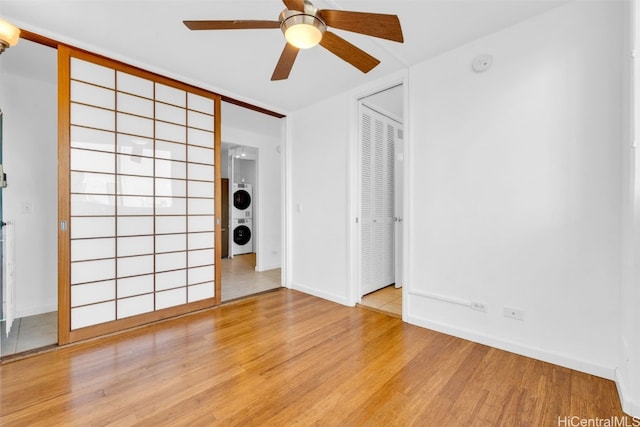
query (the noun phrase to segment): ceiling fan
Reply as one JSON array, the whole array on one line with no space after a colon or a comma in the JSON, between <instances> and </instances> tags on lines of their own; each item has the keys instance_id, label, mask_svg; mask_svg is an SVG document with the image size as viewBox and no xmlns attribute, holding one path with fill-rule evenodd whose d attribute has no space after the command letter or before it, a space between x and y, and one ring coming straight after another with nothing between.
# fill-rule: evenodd
<instances>
[{"instance_id":1,"label":"ceiling fan","mask_svg":"<svg viewBox=\"0 0 640 427\"><path fill-rule=\"evenodd\" d=\"M380 61L334 33L326 29L330 27L403 43L402 29L397 15L323 9L318 9L308 0L282 0L287 8L280 13L278 21L262 20L194 20L182 21L191 30L266 29L279 28L283 31L287 42L270 80L283 80L288 78L299 50L309 48L318 44L365 73L377 66Z\"/></svg>"}]
</instances>

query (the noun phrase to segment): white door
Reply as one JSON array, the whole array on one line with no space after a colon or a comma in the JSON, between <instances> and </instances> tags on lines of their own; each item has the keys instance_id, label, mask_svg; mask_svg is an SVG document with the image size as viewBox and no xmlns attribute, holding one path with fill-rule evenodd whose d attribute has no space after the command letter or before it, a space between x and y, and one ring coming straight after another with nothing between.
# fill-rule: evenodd
<instances>
[{"instance_id":1,"label":"white door","mask_svg":"<svg viewBox=\"0 0 640 427\"><path fill-rule=\"evenodd\" d=\"M360 263L361 291L363 295L380 289L395 282L395 259L394 186L396 123L383 115L363 105L360 116L361 143L360 152Z\"/></svg>"},{"instance_id":2,"label":"white door","mask_svg":"<svg viewBox=\"0 0 640 427\"><path fill-rule=\"evenodd\" d=\"M396 129L395 148L394 202L395 208L395 217L394 215L395 224L395 287L398 288L402 287L402 259L403 255L402 248L403 224L403 185L404 163L404 152L403 129L402 125L398 125Z\"/></svg>"}]
</instances>

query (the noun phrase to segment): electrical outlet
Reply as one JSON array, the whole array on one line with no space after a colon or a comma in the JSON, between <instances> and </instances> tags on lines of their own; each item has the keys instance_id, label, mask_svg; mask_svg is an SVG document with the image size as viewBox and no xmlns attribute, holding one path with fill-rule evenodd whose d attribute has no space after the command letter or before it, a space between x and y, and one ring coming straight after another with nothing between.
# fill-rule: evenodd
<instances>
[{"instance_id":1,"label":"electrical outlet","mask_svg":"<svg viewBox=\"0 0 640 427\"><path fill-rule=\"evenodd\" d=\"M487 312L487 304L481 302L475 301L471 301L471 308L474 310L483 312Z\"/></svg>"},{"instance_id":2,"label":"electrical outlet","mask_svg":"<svg viewBox=\"0 0 640 427\"><path fill-rule=\"evenodd\" d=\"M504 317L524 321L524 310L508 307L504 307L504 312L503 310Z\"/></svg>"}]
</instances>

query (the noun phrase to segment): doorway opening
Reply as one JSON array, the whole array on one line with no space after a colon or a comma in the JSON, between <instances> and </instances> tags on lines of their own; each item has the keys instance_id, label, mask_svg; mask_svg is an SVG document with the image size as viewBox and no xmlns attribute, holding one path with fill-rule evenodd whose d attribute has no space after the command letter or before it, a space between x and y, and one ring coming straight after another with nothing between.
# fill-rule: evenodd
<instances>
[{"instance_id":1,"label":"doorway opening","mask_svg":"<svg viewBox=\"0 0 640 427\"><path fill-rule=\"evenodd\" d=\"M404 106L403 85L399 84L359 99L358 117L357 182L358 197L357 220L357 247L358 295L361 306L402 317L402 251L404 150L404 121L403 114Z\"/></svg>"},{"instance_id":2,"label":"doorway opening","mask_svg":"<svg viewBox=\"0 0 640 427\"><path fill-rule=\"evenodd\" d=\"M0 324L0 356L3 358L57 344L58 340L57 319L58 284L57 277L57 230L55 214L57 210L57 120L57 49L22 38L19 46L3 53L0 71L0 97L3 112L2 161L7 177L7 187L2 189L2 221L7 224L3 230L3 247L2 314Z\"/></svg>"},{"instance_id":3,"label":"doorway opening","mask_svg":"<svg viewBox=\"0 0 640 427\"><path fill-rule=\"evenodd\" d=\"M224 119L223 124L224 139L221 153L222 199L222 261L221 301L225 302L276 289L281 287L281 261L280 257L281 239L281 172L282 164L280 153L282 126L281 120L223 102Z\"/></svg>"}]
</instances>

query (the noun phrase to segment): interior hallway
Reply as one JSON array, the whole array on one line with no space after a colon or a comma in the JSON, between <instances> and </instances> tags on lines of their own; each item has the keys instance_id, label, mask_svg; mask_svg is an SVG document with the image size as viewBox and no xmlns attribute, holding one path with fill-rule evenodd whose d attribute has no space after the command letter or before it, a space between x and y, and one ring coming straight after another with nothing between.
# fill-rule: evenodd
<instances>
[{"instance_id":1,"label":"interior hallway","mask_svg":"<svg viewBox=\"0 0 640 427\"><path fill-rule=\"evenodd\" d=\"M229 258L222 259L222 288L221 301L225 302L246 296L278 288L281 286L281 269L276 269L260 272L255 272L256 258L255 253L240 255L235 255L233 259Z\"/></svg>"},{"instance_id":2,"label":"interior hallway","mask_svg":"<svg viewBox=\"0 0 640 427\"><path fill-rule=\"evenodd\" d=\"M365 308L391 315L397 317L402 318L402 288L396 288L395 285L390 285L379 290L363 296L359 306Z\"/></svg>"},{"instance_id":3,"label":"interior hallway","mask_svg":"<svg viewBox=\"0 0 640 427\"><path fill-rule=\"evenodd\" d=\"M6 334L6 321L0 322L0 355L2 357L32 350L52 345L57 344L57 312L50 312L37 315L14 319L9 335Z\"/></svg>"}]
</instances>

